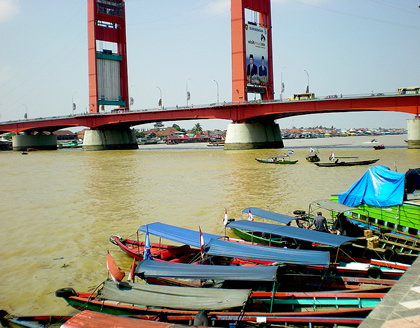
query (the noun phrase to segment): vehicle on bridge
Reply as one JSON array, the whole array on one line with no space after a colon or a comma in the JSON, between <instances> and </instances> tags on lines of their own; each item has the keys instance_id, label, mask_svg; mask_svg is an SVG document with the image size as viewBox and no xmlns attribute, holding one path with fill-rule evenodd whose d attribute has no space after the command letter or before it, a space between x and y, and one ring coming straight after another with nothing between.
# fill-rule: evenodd
<instances>
[{"instance_id":1,"label":"vehicle on bridge","mask_svg":"<svg viewBox=\"0 0 420 328\"><path fill-rule=\"evenodd\" d=\"M397 89L397 93L402 95L407 94L420 94L420 87L408 87L404 88L401 88Z\"/></svg>"},{"instance_id":2,"label":"vehicle on bridge","mask_svg":"<svg viewBox=\"0 0 420 328\"><path fill-rule=\"evenodd\" d=\"M299 94L295 94L289 97L287 100L288 101L300 100L313 99L315 98L315 94L313 93L303 93Z\"/></svg>"}]
</instances>

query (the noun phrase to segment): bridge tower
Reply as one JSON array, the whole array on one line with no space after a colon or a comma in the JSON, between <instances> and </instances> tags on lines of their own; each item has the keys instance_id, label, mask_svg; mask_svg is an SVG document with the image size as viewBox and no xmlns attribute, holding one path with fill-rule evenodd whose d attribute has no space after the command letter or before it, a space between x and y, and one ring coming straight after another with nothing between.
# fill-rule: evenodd
<instances>
[{"instance_id":1,"label":"bridge tower","mask_svg":"<svg viewBox=\"0 0 420 328\"><path fill-rule=\"evenodd\" d=\"M231 33L232 55L232 102L248 101L248 95L259 94L262 100L274 100L273 73L272 38L271 13L271 0L231 0ZM273 119L260 119L251 121L233 120L234 123L228 126L224 149L282 148L284 147L279 126ZM252 10L260 16L258 22L247 22L245 18L245 9Z\"/></svg>"},{"instance_id":2,"label":"bridge tower","mask_svg":"<svg viewBox=\"0 0 420 328\"><path fill-rule=\"evenodd\" d=\"M88 0L88 49L89 71L89 113L98 113L101 106L110 105L115 105L125 109L128 108L128 79L127 58L126 35L125 10L125 2L122 0ZM116 45L116 53L111 49L104 49L98 52L98 42L103 41Z\"/></svg>"},{"instance_id":3,"label":"bridge tower","mask_svg":"<svg viewBox=\"0 0 420 328\"><path fill-rule=\"evenodd\" d=\"M260 94L263 100L270 100L274 99L273 77L272 44L271 9L270 0L231 0L231 33L232 55L232 101L244 101L248 100L248 95L255 93ZM245 17L245 9L251 10L259 14L259 22L246 22ZM250 65L255 65L255 71L253 71Z\"/></svg>"},{"instance_id":4,"label":"bridge tower","mask_svg":"<svg viewBox=\"0 0 420 328\"><path fill-rule=\"evenodd\" d=\"M124 111L129 109L128 77L127 56L125 10L125 0L88 0L88 49L89 71L89 113L93 114L98 113L108 105L116 106ZM116 126L115 128L105 127L107 128L86 131L83 146L84 150L131 149L138 148L134 133L129 126ZM100 41L108 43L100 52L97 48Z\"/></svg>"}]
</instances>

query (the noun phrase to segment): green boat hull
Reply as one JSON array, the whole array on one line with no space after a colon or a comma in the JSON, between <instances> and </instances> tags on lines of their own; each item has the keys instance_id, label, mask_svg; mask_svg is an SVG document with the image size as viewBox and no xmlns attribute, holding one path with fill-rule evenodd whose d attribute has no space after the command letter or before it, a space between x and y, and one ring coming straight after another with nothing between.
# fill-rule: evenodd
<instances>
[{"instance_id":1,"label":"green boat hull","mask_svg":"<svg viewBox=\"0 0 420 328\"><path fill-rule=\"evenodd\" d=\"M398 205L385 207L378 207L365 204L361 204L354 207L367 211L369 218L363 215L353 213L352 221L356 223L361 223L366 224L377 230L389 230L393 233L404 236L414 238L420 238L420 202L406 201L402 205ZM331 200L338 203L338 195L332 195Z\"/></svg>"}]
</instances>

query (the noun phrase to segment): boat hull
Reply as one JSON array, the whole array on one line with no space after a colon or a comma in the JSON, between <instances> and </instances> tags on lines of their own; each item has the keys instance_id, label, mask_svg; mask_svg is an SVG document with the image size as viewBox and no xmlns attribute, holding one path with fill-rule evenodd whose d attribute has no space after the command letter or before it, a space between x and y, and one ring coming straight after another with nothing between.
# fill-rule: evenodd
<instances>
[{"instance_id":1,"label":"boat hull","mask_svg":"<svg viewBox=\"0 0 420 328\"><path fill-rule=\"evenodd\" d=\"M364 165L368 165L376 163L380 159L373 159L375 160L356 161L350 161L344 162L346 161L340 162L341 161L335 162L323 162L313 163L316 165L320 167L327 167L346 166L351 166Z\"/></svg>"}]
</instances>

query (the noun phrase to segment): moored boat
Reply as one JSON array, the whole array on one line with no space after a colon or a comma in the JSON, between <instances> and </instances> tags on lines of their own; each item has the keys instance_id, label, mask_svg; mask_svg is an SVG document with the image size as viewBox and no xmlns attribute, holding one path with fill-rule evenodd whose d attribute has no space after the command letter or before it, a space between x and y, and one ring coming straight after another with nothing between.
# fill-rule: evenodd
<instances>
[{"instance_id":1,"label":"moored boat","mask_svg":"<svg viewBox=\"0 0 420 328\"><path fill-rule=\"evenodd\" d=\"M320 167L327 167L346 166L366 165L368 165L373 164L380 160L378 159L367 160L347 161L341 161L338 159L337 159L333 162L315 162L314 164Z\"/></svg>"},{"instance_id":2,"label":"moored boat","mask_svg":"<svg viewBox=\"0 0 420 328\"><path fill-rule=\"evenodd\" d=\"M289 155L285 155L283 156L277 156L266 158L268 159L255 158L255 160L261 163L270 164L295 164L299 161L297 160L291 160Z\"/></svg>"},{"instance_id":3,"label":"moored boat","mask_svg":"<svg viewBox=\"0 0 420 328\"><path fill-rule=\"evenodd\" d=\"M375 166L365 171L367 172L345 192L335 195L331 195L331 200L335 202L356 208L365 211L365 214L352 215L348 213L343 213L350 221L358 226L381 232L405 237L402 242L398 241L393 241L399 244L392 247L397 249L407 242L406 238L420 239L420 168L411 169L404 173L393 172L389 168L382 166ZM411 244L409 246L419 248L417 241L415 245ZM408 246L406 253L410 253L410 250Z\"/></svg>"}]
</instances>

